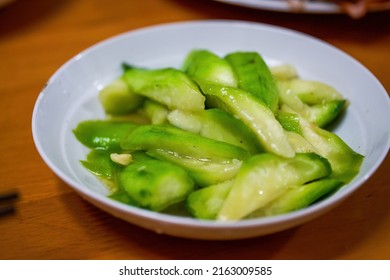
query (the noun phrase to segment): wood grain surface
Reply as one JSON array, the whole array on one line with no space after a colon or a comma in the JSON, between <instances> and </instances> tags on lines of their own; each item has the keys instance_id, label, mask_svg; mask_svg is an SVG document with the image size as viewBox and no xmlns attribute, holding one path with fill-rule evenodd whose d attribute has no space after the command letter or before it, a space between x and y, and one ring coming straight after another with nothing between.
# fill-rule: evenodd
<instances>
[{"instance_id":1,"label":"wood grain surface","mask_svg":"<svg viewBox=\"0 0 390 280\"><path fill-rule=\"evenodd\" d=\"M189 240L156 234L115 218L96 208L82 199L47 167L37 152L32 139L31 120L33 107L40 91L50 76L66 61L89 46L114 35L139 28L162 23L203 19L235 19L266 23L298 30L328 42L350 54L368 68L390 92L390 12L372 13L357 21L344 15L316 15L272 12L233 6L207 0L150 0L146 1L128 0L64 0L60 1L42 0L17 0L0 10L0 193L12 189L17 190L20 196L14 213L0 216L0 259L215 259L390 259L390 157L386 159L380 168L367 183L338 207L317 219L304 225L268 236L236 241L205 241Z\"/></svg>"}]
</instances>

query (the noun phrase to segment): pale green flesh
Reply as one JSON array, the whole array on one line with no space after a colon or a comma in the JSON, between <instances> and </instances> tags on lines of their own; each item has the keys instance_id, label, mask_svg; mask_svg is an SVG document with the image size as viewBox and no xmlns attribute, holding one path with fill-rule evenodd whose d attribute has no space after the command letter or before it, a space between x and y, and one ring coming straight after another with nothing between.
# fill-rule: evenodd
<instances>
[{"instance_id":1,"label":"pale green flesh","mask_svg":"<svg viewBox=\"0 0 390 280\"><path fill-rule=\"evenodd\" d=\"M130 88L136 93L151 99L164 105L171 109L180 108L190 111L198 111L204 109L205 97L202 95L197 86L189 77L179 70L171 68L152 70L136 69L131 69L125 72L124 77Z\"/></svg>"},{"instance_id":2,"label":"pale green flesh","mask_svg":"<svg viewBox=\"0 0 390 280\"><path fill-rule=\"evenodd\" d=\"M194 50L188 54L182 68L184 72L188 74L191 77L197 79L202 79L207 80L211 82L234 87L238 86L235 74L231 66L227 61L211 52L207 50Z\"/></svg>"},{"instance_id":3,"label":"pale green flesh","mask_svg":"<svg viewBox=\"0 0 390 280\"><path fill-rule=\"evenodd\" d=\"M282 194L289 186L296 185L300 185L313 180L327 176L331 173L331 169L327 160L315 154L311 153L309 154L298 154L293 158L284 158L271 154L260 154L252 157L244 162L235 179L232 188L221 209L217 217L218 220L238 220L245 217L254 211L262 207Z\"/></svg>"},{"instance_id":4,"label":"pale green flesh","mask_svg":"<svg viewBox=\"0 0 390 280\"><path fill-rule=\"evenodd\" d=\"M108 196L124 203L158 212L179 209L198 219L228 221L282 214L306 207L335 191L352 180L359 172L363 156L353 150L340 137L323 127L330 127L349 104L335 88L320 82L301 80L294 66L286 65L269 68L258 54L237 52L220 57L210 51L199 49L188 54L181 69L170 68L150 69L127 66L123 74L100 91L99 98L108 119L82 122L73 131L77 139L91 150L86 159L81 162L86 169L103 180L113 192ZM115 156L131 159L126 164Z\"/></svg>"},{"instance_id":5,"label":"pale green flesh","mask_svg":"<svg viewBox=\"0 0 390 280\"><path fill-rule=\"evenodd\" d=\"M289 142L287 137L282 127L275 117L271 110L262 104L252 96L244 91L236 88L226 87L208 83L203 81L198 81L202 90L207 96L211 96L217 99L218 106L227 111L239 119L252 130L259 142L265 150L285 157L293 157L295 153Z\"/></svg>"}]
</instances>

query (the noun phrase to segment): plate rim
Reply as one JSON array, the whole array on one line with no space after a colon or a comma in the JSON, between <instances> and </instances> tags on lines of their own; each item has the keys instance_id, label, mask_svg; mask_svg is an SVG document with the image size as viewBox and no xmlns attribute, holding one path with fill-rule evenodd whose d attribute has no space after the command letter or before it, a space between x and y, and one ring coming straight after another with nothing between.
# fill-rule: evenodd
<instances>
[{"instance_id":1,"label":"plate rim","mask_svg":"<svg viewBox=\"0 0 390 280\"><path fill-rule=\"evenodd\" d=\"M221 0L212 0L214 1L227 4L256 9L263 10L277 11L279 12L309 14L343 14L345 13L340 6L334 3L318 2L306 2L302 8L298 10L293 8L288 4L286 0ZM384 3L373 4L367 7L367 12L377 12L381 11L390 10L390 2Z\"/></svg>"}]
</instances>

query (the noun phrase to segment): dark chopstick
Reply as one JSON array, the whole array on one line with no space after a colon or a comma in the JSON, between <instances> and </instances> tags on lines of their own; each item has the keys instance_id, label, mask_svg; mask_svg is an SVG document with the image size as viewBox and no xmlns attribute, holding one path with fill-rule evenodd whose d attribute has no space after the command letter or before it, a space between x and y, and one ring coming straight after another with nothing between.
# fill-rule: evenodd
<instances>
[{"instance_id":1,"label":"dark chopstick","mask_svg":"<svg viewBox=\"0 0 390 280\"><path fill-rule=\"evenodd\" d=\"M0 193L0 215L5 214L11 213L15 211L14 202L19 196L18 192L14 190L13 190L2 193Z\"/></svg>"},{"instance_id":2,"label":"dark chopstick","mask_svg":"<svg viewBox=\"0 0 390 280\"><path fill-rule=\"evenodd\" d=\"M0 215L11 213L15 211L15 207L11 205L7 205L9 206L0 206Z\"/></svg>"},{"instance_id":3,"label":"dark chopstick","mask_svg":"<svg viewBox=\"0 0 390 280\"><path fill-rule=\"evenodd\" d=\"M7 200L13 200L17 198L19 197L17 196L19 196L17 191L9 191L5 193L0 193L0 201Z\"/></svg>"}]
</instances>

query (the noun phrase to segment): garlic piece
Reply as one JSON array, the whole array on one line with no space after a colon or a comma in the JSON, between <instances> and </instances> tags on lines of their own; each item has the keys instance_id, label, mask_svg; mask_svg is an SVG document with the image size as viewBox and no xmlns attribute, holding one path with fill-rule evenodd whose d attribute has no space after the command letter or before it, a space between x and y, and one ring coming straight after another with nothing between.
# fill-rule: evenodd
<instances>
[{"instance_id":1,"label":"garlic piece","mask_svg":"<svg viewBox=\"0 0 390 280\"><path fill-rule=\"evenodd\" d=\"M132 155L130 154L123 154L113 153L111 154L110 155L110 159L114 162L118 164L123 165L125 166L130 164L133 160L132 159Z\"/></svg>"}]
</instances>

